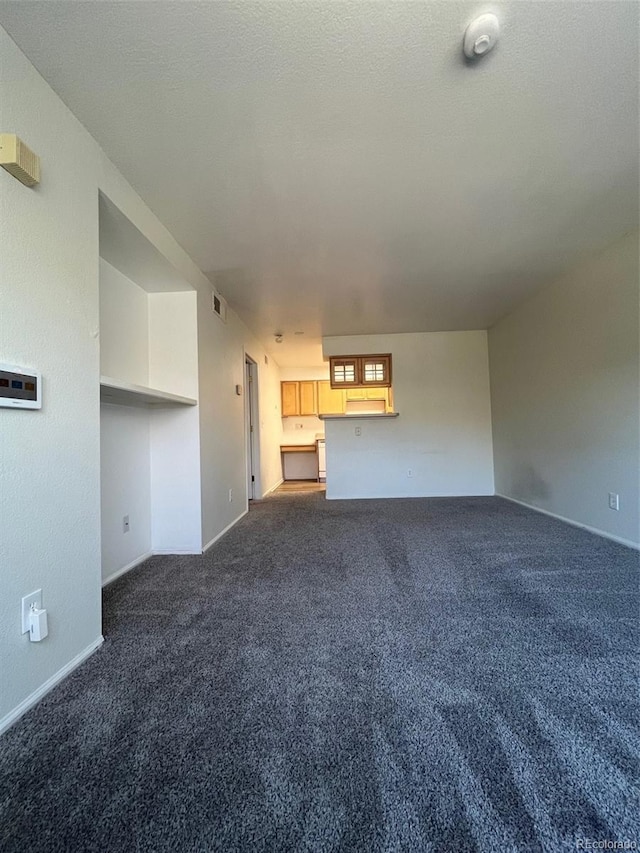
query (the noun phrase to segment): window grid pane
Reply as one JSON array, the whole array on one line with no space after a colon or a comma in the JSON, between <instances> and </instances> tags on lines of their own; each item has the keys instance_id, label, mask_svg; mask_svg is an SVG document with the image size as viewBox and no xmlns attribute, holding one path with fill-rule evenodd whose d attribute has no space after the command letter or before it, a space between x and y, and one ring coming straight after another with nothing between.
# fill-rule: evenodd
<instances>
[{"instance_id":1,"label":"window grid pane","mask_svg":"<svg viewBox=\"0 0 640 853\"><path fill-rule=\"evenodd\" d=\"M334 365L334 382L347 383L345 382L355 383L355 364L345 364L343 365Z\"/></svg>"},{"instance_id":2,"label":"window grid pane","mask_svg":"<svg viewBox=\"0 0 640 853\"><path fill-rule=\"evenodd\" d=\"M385 380L384 364L377 362L365 362L364 367L364 379L368 382L374 382L378 381L381 382Z\"/></svg>"}]
</instances>

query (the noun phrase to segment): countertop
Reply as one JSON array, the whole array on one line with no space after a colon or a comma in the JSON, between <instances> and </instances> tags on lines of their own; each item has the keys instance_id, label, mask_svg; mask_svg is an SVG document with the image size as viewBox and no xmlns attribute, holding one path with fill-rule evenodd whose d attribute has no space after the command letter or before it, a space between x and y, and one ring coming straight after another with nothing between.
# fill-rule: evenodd
<instances>
[{"instance_id":1,"label":"countertop","mask_svg":"<svg viewBox=\"0 0 640 853\"><path fill-rule=\"evenodd\" d=\"M392 412L390 413L362 413L340 414L333 414L319 415L320 420L344 420L367 419L394 418L399 416L399 412Z\"/></svg>"}]
</instances>

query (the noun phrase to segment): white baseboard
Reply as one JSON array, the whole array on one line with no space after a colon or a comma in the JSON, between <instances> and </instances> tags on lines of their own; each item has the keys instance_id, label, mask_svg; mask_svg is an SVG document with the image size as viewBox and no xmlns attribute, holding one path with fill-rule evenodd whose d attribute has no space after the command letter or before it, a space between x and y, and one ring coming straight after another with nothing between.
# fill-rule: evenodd
<instances>
[{"instance_id":1,"label":"white baseboard","mask_svg":"<svg viewBox=\"0 0 640 853\"><path fill-rule=\"evenodd\" d=\"M117 570L107 578L102 580L102 587L106 586L115 580L151 557L156 552L150 551L140 556L130 563L123 567Z\"/></svg>"},{"instance_id":2,"label":"white baseboard","mask_svg":"<svg viewBox=\"0 0 640 853\"><path fill-rule=\"evenodd\" d=\"M241 514L221 531L202 548L202 553L204 553L233 527L246 515L248 514L248 509L245 509Z\"/></svg>"},{"instance_id":3,"label":"white baseboard","mask_svg":"<svg viewBox=\"0 0 640 853\"><path fill-rule=\"evenodd\" d=\"M636 550L640 550L640 543L620 537L602 530L576 521L517 499L496 492L496 496L540 513L554 518L570 525L587 531L599 536L613 541Z\"/></svg>"},{"instance_id":4,"label":"white baseboard","mask_svg":"<svg viewBox=\"0 0 640 853\"><path fill-rule=\"evenodd\" d=\"M273 492L284 482L284 478L279 479L274 485L264 492L261 499L263 499L268 495Z\"/></svg>"},{"instance_id":5,"label":"white baseboard","mask_svg":"<svg viewBox=\"0 0 640 853\"><path fill-rule=\"evenodd\" d=\"M88 658L105 641L101 636L77 655L8 714L0 720L0 734L10 728L15 722L38 702L59 683Z\"/></svg>"},{"instance_id":6,"label":"white baseboard","mask_svg":"<svg viewBox=\"0 0 640 853\"><path fill-rule=\"evenodd\" d=\"M151 556L162 555L200 555L202 552L200 548L195 549L191 548L192 549L167 549L153 550Z\"/></svg>"}]
</instances>

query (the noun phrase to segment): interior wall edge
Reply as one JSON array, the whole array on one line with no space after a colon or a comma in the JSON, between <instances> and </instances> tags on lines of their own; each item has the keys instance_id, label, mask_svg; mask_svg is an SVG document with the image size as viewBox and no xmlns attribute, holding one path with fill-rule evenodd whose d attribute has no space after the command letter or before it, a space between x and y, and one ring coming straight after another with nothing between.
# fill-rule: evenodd
<instances>
[{"instance_id":1,"label":"interior wall edge","mask_svg":"<svg viewBox=\"0 0 640 853\"><path fill-rule=\"evenodd\" d=\"M97 639L55 673L0 720L0 736L17 722L21 717L35 705L48 693L76 669L102 645L104 639L101 634Z\"/></svg>"},{"instance_id":2,"label":"interior wall edge","mask_svg":"<svg viewBox=\"0 0 640 853\"><path fill-rule=\"evenodd\" d=\"M636 542L610 533L604 530L593 527L536 506L500 493L496 492L495 496L509 501L534 511L556 519L571 526L582 529L593 534L633 549L640 550L640 541Z\"/></svg>"},{"instance_id":3,"label":"interior wall edge","mask_svg":"<svg viewBox=\"0 0 640 853\"><path fill-rule=\"evenodd\" d=\"M248 514L248 508L246 508L240 515L217 534L207 543L203 546L202 551L203 555L207 551L220 539L236 525L242 518Z\"/></svg>"},{"instance_id":4,"label":"interior wall edge","mask_svg":"<svg viewBox=\"0 0 640 853\"><path fill-rule=\"evenodd\" d=\"M274 485L269 488L262 494L261 499L266 498L270 494L274 492L278 487L284 483L284 478L281 477Z\"/></svg>"},{"instance_id":5,"label":"interior wall edge","mask_svg":"<svg viewBox=\"0 0 640 853\"><path fill-rule=\"evenodd\" d=\"M125 566L119 569L106 578L103 579L102 584L103 588L110 584L123 575L127 573L150 558L154 554L153 550L143 554L138 557Z\"/></svg>"}]
</instances>

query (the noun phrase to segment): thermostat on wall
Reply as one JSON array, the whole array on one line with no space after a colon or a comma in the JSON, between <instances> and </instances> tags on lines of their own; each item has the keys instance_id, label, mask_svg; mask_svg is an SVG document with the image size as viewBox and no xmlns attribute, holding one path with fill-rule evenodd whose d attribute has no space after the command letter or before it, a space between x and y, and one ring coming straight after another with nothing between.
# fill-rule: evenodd
<instances>
[{"instance_id":1,"label":"thermostat on wall","mask_svg":"<svg viewBox=\"0 0 640 853\"><path fill-rule=\"evenodd\" d=\"M40 373L16 366L0 363L0 407L5 407L29 409L38 409L42 408L41 383L41 377Z\"/></svg>"}]
</instances>

